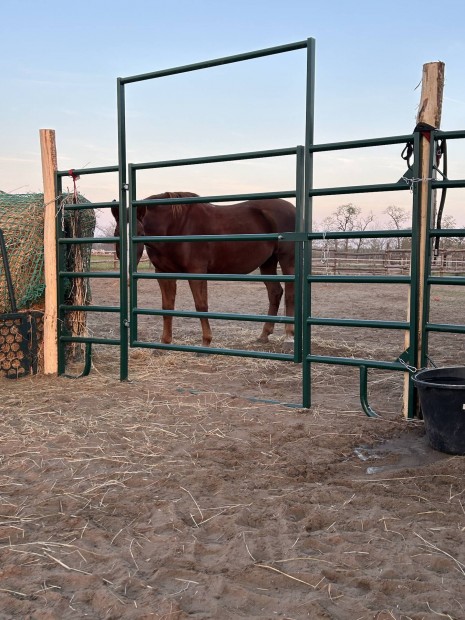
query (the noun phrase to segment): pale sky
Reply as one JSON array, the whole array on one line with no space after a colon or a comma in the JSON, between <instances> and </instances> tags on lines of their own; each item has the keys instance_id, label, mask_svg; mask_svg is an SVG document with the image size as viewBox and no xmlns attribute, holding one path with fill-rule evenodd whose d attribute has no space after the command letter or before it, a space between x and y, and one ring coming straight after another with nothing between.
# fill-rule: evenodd
<instances>
[{"instance_id":1,"label":"pale sky","mask_svg":"<svg viewBox=\"0 0 465 620\"><path fill-rule=\"evenodd\" d=\"M407 134L414 130L423 63L440 60L446 64L442 130L465 129L465 3L461 0L426 1L248 0L81 0L77 4L49 0L0 0L1 135L0 150L0 190L17 193L42 191L39 128L56 129L59 169L115 165L117 161L116 78L124 77L299 41L312 37L316 39L315 143ZM289 147L304 143L305 51L295 52L126 86L129 163ZM288 158L184 168L141 175L138 186L141 198L152 193L181 190L207 195L294 189L294 160ZM315 187L397 181L406 169L400 157L401 146L354 152L343 151L318 157L315 164ZM339 197L316 202L316 218L321 220L340 204L351 202L379 214L390 204L409 205L408 195L399 194ZM112 200L118 196L116 177L82 178L79 190L92 201ZM463 178L465 167L465 141L450 143L449 178ZM465 226L463 211L464 190L449 192L447 212Z\"/></svg>"}]
</instances>

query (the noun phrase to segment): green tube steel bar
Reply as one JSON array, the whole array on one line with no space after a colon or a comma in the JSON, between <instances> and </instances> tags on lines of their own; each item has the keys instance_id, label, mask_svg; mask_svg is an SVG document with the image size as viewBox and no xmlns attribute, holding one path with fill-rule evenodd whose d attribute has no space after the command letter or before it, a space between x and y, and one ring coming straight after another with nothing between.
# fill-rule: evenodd
<instances>
[{"instance_id":1,"label":"green tube steel bar","mask_svg":"<svg viewBox=\"0 0 465 620\"><path fill-rule=\"evenodd\" d=\"M278 198L283 199L290 198L294 198L296 193L295 190L288 190L284 191L266 192L241 194L219 195L200 197L169 198L157 199L147 199L134 201L133 205L137 206L142 205L146 205L181 204L203 203L218 202L226 202L267 199Z\"/></svg>"},{"instance_id":2,"label":"green tube steel bar","mask_svg":"<svg viewBox=\"0 0 465 620\"><path fill-rule=\"evenodd\" d=\"M403 135L388 137L350 141L331 143L324 143L310 146L310 151L314 153L350 149L365 148L397 144L401 144L407 142L413 142L414 138L414 134L406 134L408 135Z\"/></svg>"},{"instance_id":3,"label":"green tube steel bar","mask_svg":"<svg viewBox=\"0 0 465 620\"><path fill-rule=\"evenodd\" d=\"M66 211L72 211L88 209L108 209L114 207L119 207L118 202L112 201L113 202L90 203L68 204L63 205L63 209Z\"/></svg>"},{"instance_id":4,"label":"green tube steel bar","mask_svg":"<svg viewBox=\"0 0 465 620\"><path fill-rule=\"evenodd\" d=\"M375 418L380 417L371 407L368 402L368 368L365 366L360 366L360 402L363 410L367 416Z\"/></svg>"},{"instance_id":5,"label":"green tube steel bar","mask_svg":"<svg viewBox=\"0 0 465 620\"><path fill-rule=\"evenodd\" d=\"M278 281L280 282L293 281L295 276L289 275L270 275L226 274L214 274L182 273L174 272L162 273L158 272L154 273L150 272L135 272L132 274L135 279L168 279L191 280L225 281L244 281L255 282Z\"/></svg>"},{"instance_id":6,"label":"green tube steel bar","mask_svg":"<svg viewBox=\"0 0 465 620\"><path fill-rule=\"evenodd\" d=\"M307 44L306 89L305 147L304 174L304 201L303 205L304 219L304 232L312 233L313 190L314 155L312 149L314 145L314 120L315 98L315 39L308 39ZM308 409L311 405L312 368L310 359L312 331L306 319L311 316L312 308L312 284L305 278L305 274L311 274L312 266L312 239L310 238L304 244L302 260L303 277L302 282L303 291L302 296L302 398L303 406Z\"/></svg>"},{"instance_id":7,"label":"green tube steel bar","mask_svg":"<svg viewBox=\"0 0 465 620\"><path fill-rule=\"evenodd\" d=\"M429 276L428 279L428 284L433 285L465 285L465 278L462 276Z\"/></svg>"},{"instance_id":8,"label":"green tube steel bar","mask_svg":"<svg viewBox=\"0 0 465 620\"><path fill-rule=\"evenodd\" d=\"M120 352L120 380L123 381L128 379L129 342L128 325L129 325L128 294L128 246L126 233L128 220L127 215L127 164L126 141L125 104L125 96L124 83L121 79L117 79L117 104L118 126L118 153L119 197L120 265L120 339L121 343Z\"/></svg>"},{"instance_id":9,"label":"green tube steel bar","mask_svg":"<svg viewBox=\"0 0 465 620\"><path fill-rule=\"evenodd\" d=\"M418 253L424 252L424 267L422 273L419 267L415 274L412 270L412 287L416 291L421 283L423 290L423 300L419 298L416 314L410 315L415 317L415 326L418 344L412 366L422 368L428 365L429 333L426 328L429 321L431 296L431 286L429 282L431 271L432 240L429 234L433 219L433 192L431 182L426 182L427 190L427 198L425 224L425 236L422 248L418 242ZM429 179L436 175L433 172L436 159L436 150L437 144L433 138L429 156L428 167L425 171L419 164L418 171L418 178L425 177ZM420 412L418 397L412 385L413 394L412 401L412 416ZM421 189L417 187L414 196L414 208L415 206L415 195L419 198ZM417 234L419 238L421 225L419 217ZM414 241L412 237L412 248L415 248Z\"/></svg>"},{"instance_id":10,"label":"green tube steel bar","mask_svg":"<svg viewBox=\"0 0 465 620\"><path fill-rule=\"evenodd\" d=\"M457 333L461 334L465 333L465 325L444 324L428 323L426 326L426 330L429 332Z\"/></svg>"},{"instance_id":11,"label":"green tube steel bar","mask_svg":"<svg viewBox=\"0 0 465 620\"><path fill-rule=\"evenodd\" d=\"M282 324L289 324L294 322L294 318L282 315L250 315L230 313L220 313L195 311L157 310L146 308L133 308L134 315L157 316L172 316L197 319L203 318L223 320L230 320L252 322L265 322L270 321Z\"/></svg>"},{"instance_id":12,"label":"green tube steel bar","mask_svg":"<svg viewBox=\"0 0 465 620\"><path fill-rule=\"evenodd\" d=\"M119 81L122 85L137 82L160 78L172 75L225 65L263 57L271 55L279 54L307 48L307 41L302 41L294 43L231 56L177 67L168 69L120 78Z\"/></svg>"},{"instance_id":13,"label":"green tube steel bar","mask_svg":"<svg viewBox=\"0 0 465 620\"><path fill-rule=\"evenodd\" d=\"M135 168L131 165L128 166L129 186L129 203L128 224L129 246L128 250L129 258L129 346L133 346L132 343L138 339L138 315L134 310L137 306L138 302L137 255L137 243L134 236L137 235L137 222L136 211L133 207L136 200L136 191L137 181Z\"/></svg>"},{"instance_id":14,"label":"green tube steel bar","mask_svg":"<svg viewBox=\"0 0 465 620\"><path fill-rule=\"evenodd\" d=\"M391 284L395 283L410 284L411 279L410 276L380 276L358 275L330 275L315 275L307 276L307 280L310 282L343 283L373 283L382 284L380 283Z\"/></svg>"},{"instance_id":15,"label":"green tube steel bar","mask_svg":"<svg viewBox=\"0 0 465 620\"><path fill-rule=\"evenodd\" d=\"M403 184L399 183L386 183L384 184L376 184L352 186L321 188L310 190L311 195L315 197L322 196L329 196L347 194L376 193L379 192L410 191L410 187L407 183Z\"/></svg>"},{"instance_id":16,"label":"green tube steel bar","mask_svg":"<svg viewBox=\"0 0 465 620\"><path fill-rule=\"evenodd\" d=\"M429 229L429 237L461 237L465 236L465 229L461 228L462 229Z\"/></svg>"},{"instance_id":17,"label":"green tube steel bar","mask_svg":"<svg viewBox=\"0 0 465 620\"><path fill-rule=\"evenodd\" d=\"M73 272L61 271L57 274L59 278L110 278L115 279L119 278L118 272Z\"/></svg>"},{"instance_id":18,"label":"green tube steel bar","mask_svg":"<svg viewBox=\"0 0 465 620\"><path fill-rule=\"evenodd\" d=\"M438 139L456 139L465 138L465 130L445 131L436 130L435 135Z\"/></svg>"},{"instance_id":19,"label":"green tube steel bar","mask_svg":"<svg viewBox=\"0 0 465 620\"><path fill-rule=\"evenodd\" d=\"M341 231L335 232L331 231L325 232L315 232L309 233L308 237L315 240L334 239L349 239L382 238L396 238L398 237L407 238L412 236L412 229L406 229L404 230L391 230L369 231Z\"/></svg>"},{"instance_id":20,"label":"green tube steel bar","mask_svg":"<svg viewBox=\"0 0 465 620\"><path fill-rule=\"evenodd\" d=\"M433 181L431 182L431 186L433 189L438 188L464 188L465 186L465 180L436 180L438 181Z\"/></svg>"},{"instance_id":21,"label":"green tube steel bar","mask_svg":"<svg viewBox=\"0 0 465 620\"><path fill-rule=\"evenodd\" d=\"M410 323L406 321L387 321L373 320L351 319L318 318L314 317L309 317L307 320L310 325L322 325L346 327L363 328L389 329L396 330L404 330L409 329Z\"/></svg>"},{"instance_id":22,"label":"green tube steel bar","mask_svg":"<svg viewBox=\"0 0 465 620\"><path fill-rule=\"evenodd\" d=\"M119 313L121 307L117 306L100 306L94 305L96 306L90 305L70 305L62 304L59 309L64 312L75 311L96 312L100 312Z\"/></svg>"},{"instance_id":23,"label":"green tube steel bar","mask_svg":"<svg viewBox=\"0 0 465 620\"><path fill-rule=\"evenodd\" d=\"M65 331L64 314L59 308L65 303L65 293L63 280L57 277L57 305L58 311L57 332L58 366L57 370L59 376L64 374L66 367L66 357L65 346L62 340ZM57 255L57 269L58 271L65 266L64 245L60 246L60 241L63 233L59 216L58 204L55 204L56 215L55 220L56 225ZM62 179L57 173L56 177L57 195L62 195Z\"/></svg>"},{"instance_id":24,"label":"green tube steel bar","mask_svg":"<svg viewBox=\"0 0 465 620\"><path fill-rule=\"evenodd\" d=\"M158 343L152 343L140 341L135 341L132 346L136 347L154 349L191 352L192 353L203 353L215 355L236 356L260 359L276 360L289 361L293 361L293 355L289 354L283 354L249 350L229 349L225 349L210 347L199 346L177 345Z\"/></svg>"},{"instance_id":25,"label":"green tube steel bar","mask_svg":"<svg viewBox=\"0 0 465 620\"><path fill-rule=\"evenodd\" d=\"M133 237L133 241L137 243L141 242L145 243L150 242L202 242L215 241L219 242L240 241L255 241L260 240L267 241L280 240L281 235L276 233L271 233L267 234L253 234L209 235L184 235L162 236L137 236Z\"/></svg>"},{"instance_id":26,"label":"green tube steel bar","mask_svg":"<svg viewBox=\"0 0 465 620\"><path fill-rule=\"evenodd\" d=\"M81 176L97 174L101 174L112 173L118 172L119 168L117 164L113 166L86 168L72 169L75 176ZM59 178L71 176L70 174L70 170L61 170L56 173Z\"/></svg>"},{"instance_id":27,"label":"green tube steel bar","mask_svg":"<svg viewBox=\"0 0 465 620\"><path fill-rule=\"evenodd\" d=\"M296 154L296 146L290 148L259 151L219 155L191 158L153 162L147 162L131 164L134 170L142 170L194 165L217 163L262 158L268 158L286 156L291 156Z\"/></svg>"},{"instance_id":28,"label":"green tube steel bar","mask_svg":"<svg viewBox=\"0 0 465 620\"><path fill-rule=\"evenodd\" d=\"M305 232L305 146L297 146L296 169L296 218L295 231L298 235L302 235L302 238L296 238L294 245L295 250L294 271L295 277L294 290L294 363L302 363L303 355L303 326L302 307L304 291L304 273L303 269L304 251L304 243L307 239Z\"/></svg>"},{"instance_id":29,"label":"green tube steel bar","mask_svg":"<svg viewBox=\"0 0 465 620\"><path fill-rule=\"evenodd\" d=\"M105 243L114 243L120 241L120 237L83 237L79 238L59 238L58 241L59 245L80 245L84 244Z\"/></svg>"},{"instance_id":30,"label":"green tube steel bar","mask_svg":"<svg viewBox=\"0 0 465 620\"><path fill-rule=\"evenodd\" d=\"M61 341L69 343L71 342L80 343L86 343L97 344L112 345L119 346L121 343L120 339L99 338L95 337L66 336L63 336Z\"/></svg>"},{"instance_id":31,"label":"green tube steel bar","mask_svg":"<svg viewBox=\"0 0 465 620\"><path fill-rule=\"evenodd\" d=\"M405 371L405 367L403 364L396 362L390 362L357 358L336 357L315 355L308 355L311 361L320 363L338 365L352 366L356 367L365 366L368 368L372 368L397 371Z\"/></svg>"}]
</instances>

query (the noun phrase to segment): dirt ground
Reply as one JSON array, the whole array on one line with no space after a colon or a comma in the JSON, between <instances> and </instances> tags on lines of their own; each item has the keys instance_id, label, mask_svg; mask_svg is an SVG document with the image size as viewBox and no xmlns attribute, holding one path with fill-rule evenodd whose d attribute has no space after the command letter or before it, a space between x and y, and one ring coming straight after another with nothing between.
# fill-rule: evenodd
<instances>
[{"instance_id":1,"label":"dirt ground","mask_svg":"<svg viewBox=\"0 0 465 620\"><path fill-rule=\"evenodd\" d=\"M465 618L465 457L444 454L429 448L422 420L405 421L402 415L402 376L398 373L370 372L370 404L382 417L370 420L360 411L358 371L349 367L314 365L312 409L284 405L301 403L301 368L295 363L136 349L131 352L130 382L119 382L118 351L99 345L94 352L92 373L85 379L30 377L16 380L1 379L0 456L0 620L15 618L35 620L90 618L165 619L239 619L432 620ZM315 288L313 304L315 315L405 320L406 290L400 286L323 285ZM403 335L397 332L314 328L314 352L393 360L404 350ZM211 284L211 311L265 313L265 288L256 282ZM257 324L213 322L214 345L252 349L261 327ZM433 294L432 319L439 322L464 322L465 292L445 286ZM463 340L459 336L431 338L431 356L438 365L464 364ZM89 325L95 337L118 333L117 314L91 314ZM118 304L118 282L94 280L94 304ZM198 321L177 319L174 331L176 343L199 344ZM138 306L158 307L155 282L142 282ZM147 341L160 335L159 319L140 319L140 338ZM193 309L187 287L180 284L179 309ZM281 352L283 327L277 327L274 341L264 349Z\"/></svg>"}]
</instances>

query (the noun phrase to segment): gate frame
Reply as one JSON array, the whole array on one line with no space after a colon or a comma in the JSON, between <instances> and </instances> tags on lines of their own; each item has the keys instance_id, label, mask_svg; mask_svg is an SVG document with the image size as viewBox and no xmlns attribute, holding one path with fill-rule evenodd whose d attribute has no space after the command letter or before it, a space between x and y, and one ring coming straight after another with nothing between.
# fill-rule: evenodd
<instances>
[{"instance_id":1,"label":"gate frame","mask_svg":"<svg viewBox=\"0 0 465 620\"><path fill-rule=\"evenodd\" d=\"M428 323L430 285L435 284L465 284L465 278L434 278L430 276L429 245L433 236L465 236L465 230L439 231L432 229L430 219L426 237L426 248L420 248L419 229L416 223L419 199L419 130L409 135L317 145L313 144L314 130L315 40L310 40L160 71L117 79L118 139L119 165L73 171L73 176L117 171L119 175L119 201L120 237L66 239L61 236L57 217L58 261L68 243L120 242L120 272L69 272L59 269L58 374L65 374L64 346L70 342L86 343L86 364L82 376L90 371L91 347L93 343L120 346L120 380L128 379L128 346L170 349L286 360L302 363L303 375L301 407L311 407L311 364L316 363L349 365L360 367L360 400L363 409L368 416L377 416L367 401L368 368L392 370L406 372L406 367L413 367L418 356L419 333L425 344L421 353L425 362L427 354L427 336L430 331L445 331L465 334L465 327ZM181 203L241 200L257 198L296 197L296 232L279 235L280 239L294 242L296 249L296 311L295 315L296 339L294 355L145 343L137 341L137 314L170 314L177 316L223 318L260 321L265 319L283 323L290 320L286 317L146 310L137 308L137 280L146 277L160 278L193 279L192 274L138 274L135 262L135 249L138 241L180 241L175 237L135 237L135 207L140 204L176 204L176 199L136 201L136 170L142 169L286 155L297 156L295 191L177 199ZM125 85L131 83L307 48L305 145L287 149L128 165L126 150L125 108ZM413 198L412 231L375 231L351 233L312 233L312 196L406 190L411 190ZM320 276L311 274L311 247L314 239L412 237L410 276ZM410 181L406 179L394 183L313 189L313 157L318 152L406 143L414 147L414 164ZM410 320L405 322L314 318L311 313L311 285L317 281L381 283L404 283L410 286ZM410 347L393 362L312 355L311 349L311 325L330 325L409 330ZM77 277L120 278L120 306L65 306L62 286L64 279ZM120 313L120 338L73 337L63 331L65 313L71 310ZM196 274L196 279L215 280L258 280L273 279L283 281L293 276L229 276ZM465 187L465 181L422 179L428 183L428 209L431 216L431 190L440 187ZM419 306L419 263L421 251L427 252L427 260L423 283L428 293ZM66 210L115 207L115 202L61 206ZM407 418L415 415L415 395L413 384L409 381ZM465 132L433 132L434 140L445 137L452 139L465 137ZM220 240L256 239L253 235L208 236ZM71 171L58 171L56 175L58 195L62 192L62 180ZM183 241L201 241L205 236L183 237ZM433 152L432 148L428 176L432 177ZM260 238L274 238L278 235L261 235ZM420 316L424 322L419 332Z\"/></svg>"}]
</instances>

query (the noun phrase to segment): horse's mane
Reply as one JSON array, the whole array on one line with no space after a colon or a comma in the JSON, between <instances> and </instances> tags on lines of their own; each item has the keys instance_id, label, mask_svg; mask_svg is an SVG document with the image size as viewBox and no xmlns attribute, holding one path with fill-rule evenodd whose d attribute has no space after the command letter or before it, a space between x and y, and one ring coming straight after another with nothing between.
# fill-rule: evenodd
<instances>
[{"instance_id":1,"label":"horse's mane","mask_svg":"<svg viewBox=\"0 0 465 620\"><path fill-rule=\"evenodd\" d=\"M198 197L199 195L195 193L189 192L166 192L159 194L150 196L150 199L158 199L173 198L194 197Z\"/></svg>"},{"instance_id":2,"label":"horse's mane","mask_svg":"<svg viewBox=\"0 0 465 620\"><path fill-rule=\"evenodd\" d=\"M195 193L189 192L165 192L160 194L150 196L149 199L160 199L171 198L175 199L187 197L198 197L199 195ZM172 207L173 217L180 217L185 209L188 209L192 204L185 203L173 204Z\"/></svg>"}]
</instances>

